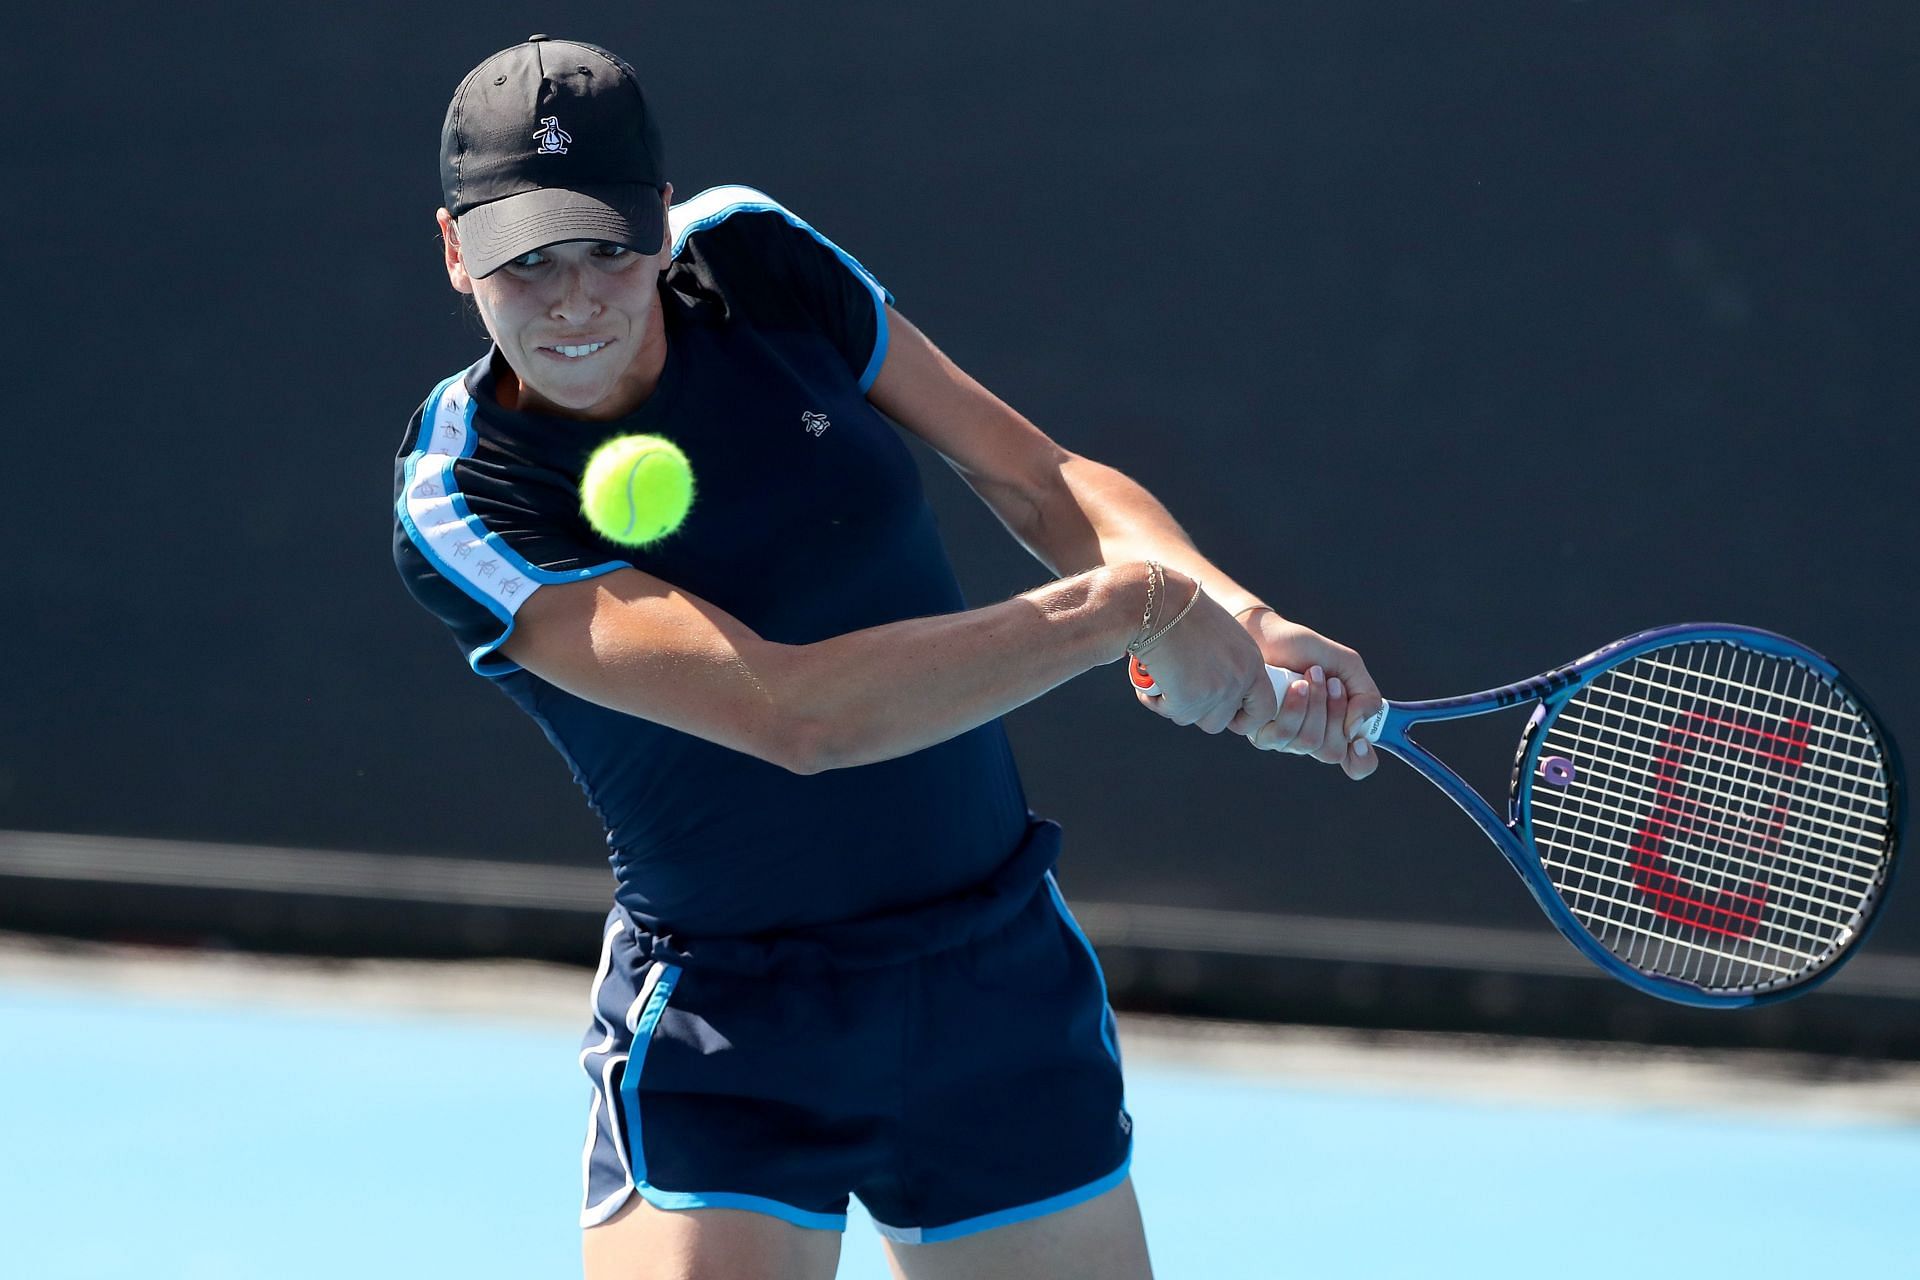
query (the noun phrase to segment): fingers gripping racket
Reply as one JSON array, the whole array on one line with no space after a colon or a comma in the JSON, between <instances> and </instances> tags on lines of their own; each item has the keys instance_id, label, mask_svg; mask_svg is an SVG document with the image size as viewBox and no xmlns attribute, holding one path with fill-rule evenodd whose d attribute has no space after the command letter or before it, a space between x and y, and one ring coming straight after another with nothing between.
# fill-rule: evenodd
<instances>
[{"instance_id":1,"label":"fingers gripping racket","mask_svg":"<svg viewBox=\"0 0 1920 1280\"><path fill-rule=\"evenodd\" d=\"M1885 899L1904 822L1904 784L1894 744L1841 672L1819 655L1784 636L1733 625L1685 623L1632 635L1565 666L1517 684L1460 697L1385 705L1360 728L1366 737L1438 785L1493 840L1561 933L1598 966L1642 991L1688 1005L1738 1008L1802 993L1832 974L1861 942ZM1516 752L1506 816L1408 735L1419 724L1479 715L1529 702L1536 704ZM1278 695L1299 676L1269 667ZM1151 678L1134 662L1133 681L1151 695Z\"/></svg>"}]
</instances>

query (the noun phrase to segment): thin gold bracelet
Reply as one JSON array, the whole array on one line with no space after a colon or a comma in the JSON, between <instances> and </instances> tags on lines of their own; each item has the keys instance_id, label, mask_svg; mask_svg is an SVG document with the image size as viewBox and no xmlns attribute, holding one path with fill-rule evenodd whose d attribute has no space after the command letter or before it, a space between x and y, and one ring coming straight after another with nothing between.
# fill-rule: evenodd
<instances>
[{"instance_id":1,"label":"thin gold bracelet","mask_svg":"<svg viewBox=\"0 0 1920 1280\"><path fill-rule=\"evenodd\" d=\"M1151 635L1153 626L1164 600L1165 588L1164 570L1157 561L1149 560L1145 562L1147 573L1147 597L1140 626L1134 638L1127 646L1128 653L1137 654L1139 646Z\"/></svg>"},{"instance_id":2,"label":"thin gold bracelet","mask_svg":"<svg viewBox=\"0 0 1920 1280\"><path fill-rule=\"evenodd\" d=\"M1195 577L1195 591L1187 603L1177 615L1163 627L1140 643L1137 649L1131 650L1137 657L1157 643L1191 612L1202 594L1202 581Z\"/></svg>"}]
</instances>

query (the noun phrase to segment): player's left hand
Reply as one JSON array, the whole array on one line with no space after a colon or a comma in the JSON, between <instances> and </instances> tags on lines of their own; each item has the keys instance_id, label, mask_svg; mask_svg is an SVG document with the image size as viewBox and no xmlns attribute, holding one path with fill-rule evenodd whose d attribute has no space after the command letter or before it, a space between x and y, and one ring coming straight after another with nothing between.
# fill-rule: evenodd
<instances>
[{"instance_id":1,"label":"player's left hand","mask_svg":"<svg viewBox=\"0 0 1920 1280\"><path fill-rule=\"evenodd\" d=\"M1378 754L1359 729L1382 705L1381 695L1358 653L1264 607L1245 614L1240 620L1259 647L1266 664L1304 673L1285 694L1272 721L1257 724L1243 710L1229 724L1227 730L1245 735L1257 748L1305 755L1328 764L1338 764L1351 780L1368 777L1378 767Z\"/></svg>"}]
</instances>

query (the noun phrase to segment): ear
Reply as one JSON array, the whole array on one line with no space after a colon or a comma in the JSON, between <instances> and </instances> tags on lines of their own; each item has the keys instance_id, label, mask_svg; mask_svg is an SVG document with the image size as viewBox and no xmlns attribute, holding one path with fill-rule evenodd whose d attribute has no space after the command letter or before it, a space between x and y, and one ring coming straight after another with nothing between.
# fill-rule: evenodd
<instances>
[{"instance_id":1,"label":"ear","mask_svg":"<svg viewBox=\"0 0 1920 1280\"><path fill-rule=\"evenodd\" d=\"M661 197L663 208L663 229L662 242L658 254L664 271L672 256L673 231L670 218L673 190L671 183L663 183L661 190Z\"/></svg>"},{"instance_id":2,"label":"ear","mask_svg":"<svg viewBox=\"0 0 1920 1280\"><path fill-rule=\"evenodd\" d=\"M442 237L445 264L451 285L457 292L471 295L476 291L461 254L456 225L451 214L444 207L437 210L436 217Z\"/></svg>"}]
</instances>

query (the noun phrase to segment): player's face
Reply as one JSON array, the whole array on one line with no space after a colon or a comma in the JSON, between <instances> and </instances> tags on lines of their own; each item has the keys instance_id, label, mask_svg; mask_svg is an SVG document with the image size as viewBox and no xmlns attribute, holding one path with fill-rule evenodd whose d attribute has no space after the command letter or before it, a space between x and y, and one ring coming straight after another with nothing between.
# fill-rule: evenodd
<instances>
[{"instance_id":1,"label":"player's face","mask_svg":"<svg viewBox=\"0 0 1920 1280\"><path fill-rule=\"evenodd\" d=\"M482 279L469 276L459 258L457 231L444 209L440 214L450 277L455 289L472 294L485 326L520 381L519 407L566 416L605 420L629 412L650 394L665 362L665 334L659 310L657 282L670 257L669 243L650 256L607 242L578 241L549 245L513 260Z\"/></svg>"}]
</instances>

